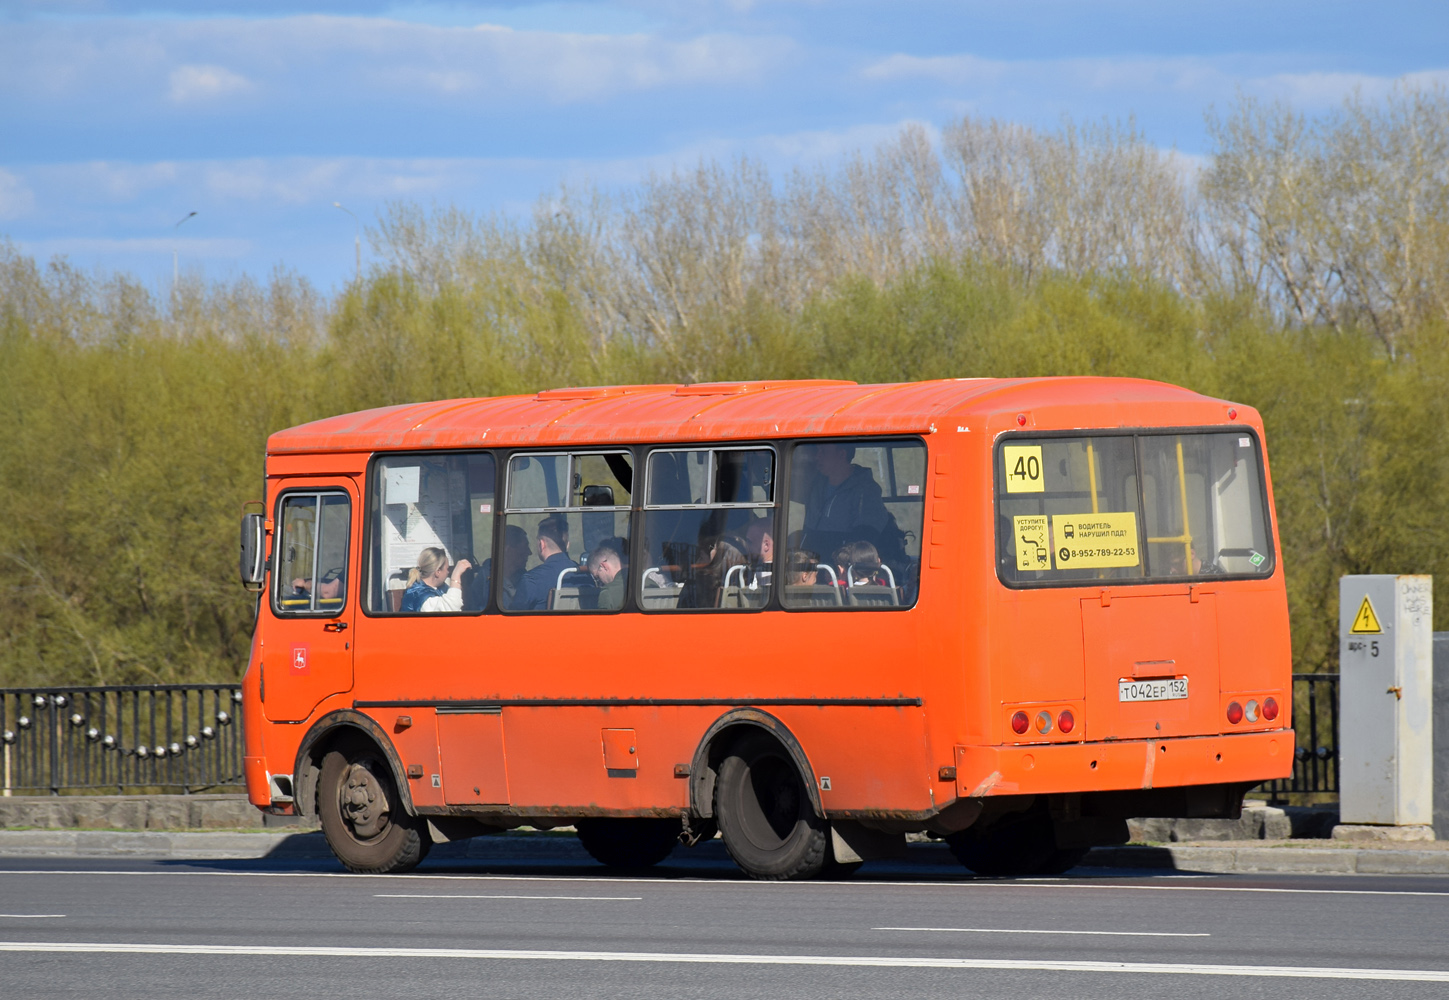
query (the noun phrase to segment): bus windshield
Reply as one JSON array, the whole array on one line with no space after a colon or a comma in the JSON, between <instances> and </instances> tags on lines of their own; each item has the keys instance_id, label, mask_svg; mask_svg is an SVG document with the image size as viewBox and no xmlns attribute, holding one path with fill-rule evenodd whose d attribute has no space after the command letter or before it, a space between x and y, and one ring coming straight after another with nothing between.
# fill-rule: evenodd
<instances>
[{"instance_id":1,"label":"bus windshield","mask_svg":"<svg viewBox=\"0 0 1449 1000\"><path fill-rule=\"evenodd\" d=\"M1223 576L1256 577L1269 575L1274 568L1257 438L1241 431L1004 437L997 450L998 575L1007 586L1076 585L1092 580L1137 581Z\"/></svg>"}]
</instances>

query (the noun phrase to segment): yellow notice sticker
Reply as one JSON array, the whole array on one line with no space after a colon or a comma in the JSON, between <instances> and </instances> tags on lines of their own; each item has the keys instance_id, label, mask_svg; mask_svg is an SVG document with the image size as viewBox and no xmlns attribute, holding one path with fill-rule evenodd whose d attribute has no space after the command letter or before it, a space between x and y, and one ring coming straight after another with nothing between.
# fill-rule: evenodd
<instances>
[{"instance_id":1,"label":"yellow notice sticker","mask_svg":"<svg viewBox=\"0 0 1449 1000\"><path fill-rule=\"evenodd\" d=\"M1350 630L1352 634L1379 634L1383 631L1375 611L1367 595L1365 595L1358 611L1355 616Z\"/></svg>"},{"instance_id":2,"label":"yellow notice sticker","mask_svg":"<svg viewBox=\"0 0 1449 1000\"><path fill-rule=\"evenodd\" d=\"M1135 512L1052 515L1052 528L1057 569L1130 567L1139 565L1138 538Z\"/></svg>"},{"instance_id":3,"label":"yellow notice sticker","mask_svg":"<svg viewBox=\"0 0 1449 1000\"><path fill-rule=\"evenodd\" d=\"M1044 492L1041 446L1005 445L1002 450L1005 464L1007 493Z\"/></svg>"},{"instance_id":4,"label":"yellow notice sticker","mask_svg":"<svg viewBox=\"0 0 1449 1000\"><path fill-rule=\"evenodd\" d=\"M1048 532L1048 517L1043 515L1014 516L1012 520L1016 554L1016 566L1018 571L1047 571L1051 569L1050 552L1050 540Z\"/></svg>"}]
</instances>

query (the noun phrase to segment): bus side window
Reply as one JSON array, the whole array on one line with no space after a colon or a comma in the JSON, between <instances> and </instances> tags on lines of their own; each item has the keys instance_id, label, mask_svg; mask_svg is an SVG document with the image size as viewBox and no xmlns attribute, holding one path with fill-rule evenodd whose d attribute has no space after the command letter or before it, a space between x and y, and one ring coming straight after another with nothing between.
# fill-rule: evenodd
<instances>
[{"instance_id":1,"label":"bus side window","mask_svg":"<svg viewBox=\"0 0 1449 1000\"><path fill-rule=\"evenodd\" d=\"M784 559L790 568L783 599L787 607L847 607L867 610L913 606L918 591L925 493L926 449L920 442L865 438L797 444L793 453Z\"/></svg>"},{"instance_id":2,"label":"bus side window","mask_svg":"<svg viewBox=\"0 0 1449 1000\"><path fill-rule=\"evenodd\" d=\"M347 496L337 493L290 493L283 498L279 520L281 527L274 574L274 610L280 614L310 614L337 615L345 605L347 593L347 562L350 520L350 503Z\"/></svg>"},{"instance_id":3,"label":"bus side window","mask_svg":"<svg viewBox=\"0 0 1449 1000\"><path fill-rule=\"evenodd\" d=\"M633 491L632 457L626 452L515 454L509 462L505 532L505 559L501 576L499 603L503 610L537 612L617 611L623 608L629 553L629 525Z\"/></svg>"},{"instance_id":4,"label":"bus side window","mask_svg":"<svg viewBox=\"0 0 1449 1000\"><path fill-rule=\"evenodd\" d=\"M397 614L416 607L447 605L448 609L476 613L489 607L496 495L494 457L487 453L435 453L379 456L372 474L372 529L368 609L373 614ZM461 586L448 598L449 582L456 574ZM460 574L452 572L465 559L469 567ZM446 563L442 580L429 579Z\"/></svg>"},{"instance_id":5,"label":"bus side window","mask_svg":"<svg viewBox=\"0 0 1449 1000\"><path fill-rule=\"evenodd\" d=\"M643 564L636 569L641 606L650 610L724 609L743 610L762 608L768 601L775 565L775 450L761 447L658 449L648 455L644 523Z\"/></svg>"}]
</instances>

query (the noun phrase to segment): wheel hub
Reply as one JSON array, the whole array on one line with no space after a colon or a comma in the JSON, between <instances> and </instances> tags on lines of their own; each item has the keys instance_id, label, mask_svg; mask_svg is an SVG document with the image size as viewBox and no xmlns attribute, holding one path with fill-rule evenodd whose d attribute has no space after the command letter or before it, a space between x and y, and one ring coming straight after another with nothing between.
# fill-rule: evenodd
<instances>
[{"instance_id":1,"label":"wheel hub","mask_svg":"<svg viewBox=\"0 0 1449 1000\"><path fill-rule=\"evenodd\" d=\"M341 810L344 818L356 837L360 839L371 839L384 831L387 825L390 807L384 786L364 763L357 763L350 767L343 785L341 796Z\"/></svg>"}]
</instances>

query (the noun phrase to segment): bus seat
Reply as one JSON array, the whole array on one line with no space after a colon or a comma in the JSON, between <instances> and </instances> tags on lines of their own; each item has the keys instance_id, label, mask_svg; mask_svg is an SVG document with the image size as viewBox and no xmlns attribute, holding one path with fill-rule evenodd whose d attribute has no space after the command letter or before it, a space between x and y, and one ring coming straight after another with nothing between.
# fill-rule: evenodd
<instances>
[{"instance_id":1,"label":"bus seat","mask_svg":"<svg viewBox=\"0 0 1449 1000\"><path fill-rule=\"evenodd\" d=\"M641 605L647 609L673 609L677 607L681 588L673 586L657 587L642 587L641 596Z\"/></svg>"},{"instance_id":2,"label":"bus seat","mask_svg":"<svg viewBox=\"0 0 1449 1000\"><path fill-rule=\"evenodd\" d=\"M548 605L549 610L562 611L582 610L581 593L581 587L559 587L550 590Z\"/></svg>"},{"instance_id":3,"label":"bus seat","mask_svg":"<svg viewBox=\"0 0 1449 1000\"><path fill-rule=\"evenodd\" d=\"M785 587L785 601L788 606L839 606L843 604L841 590L838 586L827 584L792 584Z\"/></svg>"},{"instance_id":4,"label":"bus seat","mask_svg":"<svg viewBox=\"0 0 1449 1000\"><path fill-rule=\"evenodd\" d=\"M561 571L555 585L555 589L564 588L568 586L593 585L593 577L588 571L575 567Z\"/></svg>"},{"instance_id":5,"label":"bus seat","mask_svg":"<svg viewBox=\"0 0 1449 1000\"><path fill-rule=\"evenodd\" d=\"M400 612L402 599L408 586L406 570L397 570L389 574L386 583L387 592L390 608L393 613Z\"/></svg>"},{"instance_id":6,"label":"bus seat","mask_svg":"<svg viewBox=\"0 0 1449 1000\"><path fill-rule=\"evenodd\" d=\"M852 606L900 606L899 592L896 588L883 585L862 585L854 586L848 589L846 596L848 603Z\"/></svg>"},{"instance_id":7,"label":"bus seat","mask_svg":"<svg viewBox=\"0 0 1449 1000\"><path fill-rule=\"evenodd\" d=\"M721 589L719 606L723 608L751 608L763 606L769 594L767 589L751 589L742 585L737 586L726 586Z\"/></svg>"}]
</instances>

